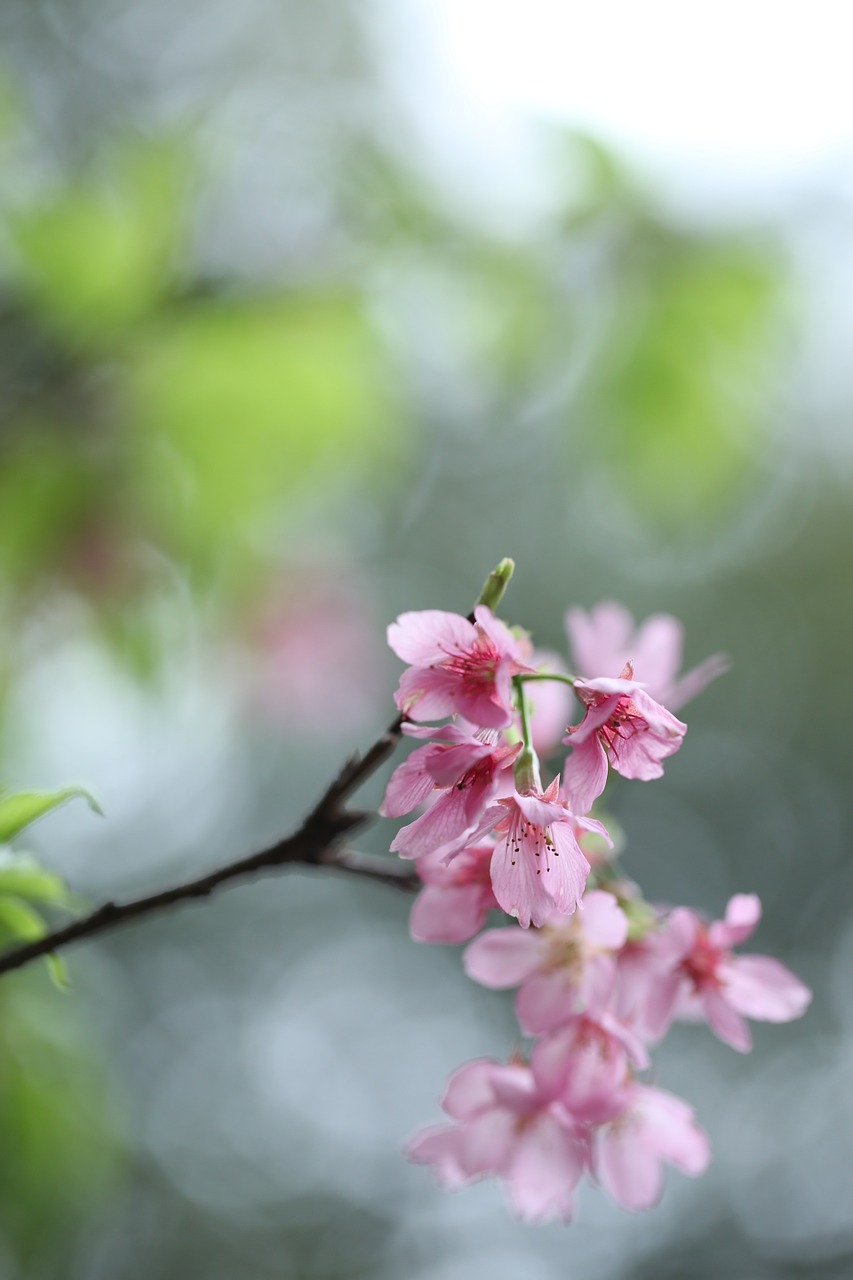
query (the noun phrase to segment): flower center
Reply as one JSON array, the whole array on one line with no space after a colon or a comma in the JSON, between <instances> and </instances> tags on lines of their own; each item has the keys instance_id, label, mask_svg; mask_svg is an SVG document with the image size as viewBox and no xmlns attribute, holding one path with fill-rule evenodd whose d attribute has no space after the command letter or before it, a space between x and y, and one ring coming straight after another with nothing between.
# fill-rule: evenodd
<instances>
[{"instance_id":1,"label":"flower center","mask_svg":"<svg viewBox=\"0 0 853 1280\"><path fill-rule=\"evenodd\" d=\"M692 983L695 991L710 987L719 988L721 984L716 971L722 956L721 950L711 945L706 934L703 930L699 935L692 951L681 963L682 970Z\"/></svg>"},{"instance_id":2,"label":"flower center","mask_svg":"<svg viewBox=\"0 0 853 1280\"><path fill-rule=\"evenodd\" d=\"M618 758L623 744L638 734L648 730L648 723L626 693L619 700L612 714L598 732L603 745L611 758Z\"/></svg>"}]
</instances>

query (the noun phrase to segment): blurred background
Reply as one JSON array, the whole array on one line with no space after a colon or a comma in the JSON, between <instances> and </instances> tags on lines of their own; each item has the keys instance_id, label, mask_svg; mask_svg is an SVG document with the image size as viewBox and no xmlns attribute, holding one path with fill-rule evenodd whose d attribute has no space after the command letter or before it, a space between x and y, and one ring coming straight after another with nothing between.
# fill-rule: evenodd
<instances>
[{"instance_id":1,"label":"blurred background","mask_svg":"<svg viewBox=\"0 0 853 1280\"><path fill-rule=\"evenodd\" d=\"M561 651L565 608L619 598L640 617L665 609L685 619L688 664L725 649L734 667L686 711L691 733L658 785L614 785L610 806L628 838L624 865L650 896L720 914L731 892L758 892L766 912L753 949L776 953L815 988L815 1004L799 1024L757 1028L753 1055L739 1058L702 1027L677 1028L657 1058L657 1081L692 1100L716 1150L712 1171L698 1184L672 1175L660 1208L634 1218L587 1189L572 1227L525 1228L509 1218L494 1182L450 1196L400 1156L403 1138L437 1116L445 1076L469 1056L507 1054L515 1036L510 997L477 989L462 974L458 950L410 943L407 899L382 886L305 872L253 884L68 952L74 995L58 993L40 968L4 979L0 993L0 1279L5 1280L492 1280L849 1277L853 1268L853 1034L849 758L853 455L851 353L853 142L844 6L570 2L206 0L3 0L0 21L0 768L10 786L89 785L107 817L70 805L21 840L92 901L149 890L247 852L293 827L351 749L367 745L390 718L399 665L384 645L385 624L406 608L469 609L488 570L505 554L518 564L502 613ZM364 850L385 851L394 827L382 822L360 838ZM362 796L377 804L387 771Z\"/></svg>"}]
</instances>

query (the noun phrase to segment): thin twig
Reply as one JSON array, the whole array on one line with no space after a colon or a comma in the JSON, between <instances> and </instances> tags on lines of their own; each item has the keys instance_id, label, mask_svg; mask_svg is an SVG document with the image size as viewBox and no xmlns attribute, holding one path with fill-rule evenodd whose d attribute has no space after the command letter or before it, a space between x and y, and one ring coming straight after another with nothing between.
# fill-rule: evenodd
<instances>
[{"instance_id":1,"label":"thin twig","mask_svg":"<svg viewBox=\"0 0 853 1280\"><path fill-rule=\"evenodd\" d=\"M401 735L403 718L400 714L362 757L357 755L349 759L297 831L269 847L184 883L124 903L106 902L86 916L0 955L0 975L11 972L82 939L94 937L128 922L187 901L207 898L222 886L241 879L293 865L325 867L383 882L412 892L420 884L416 873L391 859L363 856L338 847L342 840L371 821L373 814L346 810L342 803L391 755Z\"/></svg>"}]
</instances>

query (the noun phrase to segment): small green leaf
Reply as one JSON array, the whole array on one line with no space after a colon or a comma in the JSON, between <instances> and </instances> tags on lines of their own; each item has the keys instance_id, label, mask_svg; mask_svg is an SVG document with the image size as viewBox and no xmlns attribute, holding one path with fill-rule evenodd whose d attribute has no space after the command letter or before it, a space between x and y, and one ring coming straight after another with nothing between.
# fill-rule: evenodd
<instances>
[{"instance_id":1,"label":"small green leaf","mask_svg":"<svg viewBox=\"0 0 853 1280\"><path fill-rule=\"evenodd\" d=\"M9 935L11 939L26 942L34 941L42 937L48 930L45 922L32 907L15 897L3 895L0 899L0 931Z\"/></svg>"},{"instance_id":2,"label":"small green leaf","mask_svg":"<svg viewBox=\"0 0 853 1280\"><path fill-rule=\"evenodd\" d=\"M6 848L0 848L0 895L9 894L31 901L74 909L81 905L77 896L72 893L60 877L43 867L29 854L16 853Z\"/></svg>"},{"instance_id":3,"label":"small green leaf","mask_svg":"<svg viewBox=\"0 0 853 1280\"><path fill-rule=\"evenodd\" d=\"M95 800L85 789L78 787L70 787L51 792L29 792L0 795L0 843L7 843L22 830L34 821L70 799L78 797L85 799L93 811L100 814L101 810Z\"/></svg>"},{"instance_id":4,"label":"small green leaf","mask_svg":"<svg viewBox=\"0 0 853 1280\"><path fill-rule=\"evenodd\" d=\"M50 977L55 987L64 992L68 992L71 988L70 976L64 960L55 953L50 953L45 958Z\"/></svg>"}]
</instances>

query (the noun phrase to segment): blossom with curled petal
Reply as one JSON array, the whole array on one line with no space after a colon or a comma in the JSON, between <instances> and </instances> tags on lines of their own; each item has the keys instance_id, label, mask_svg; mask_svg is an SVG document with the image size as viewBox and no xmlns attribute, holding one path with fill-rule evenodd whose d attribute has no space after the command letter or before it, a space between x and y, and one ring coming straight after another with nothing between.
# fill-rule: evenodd
<instances>
[{"instance_id":1,"label":"blossom with curled petal","mask_svg":"<svg viewBox=\"0 0 853 1280\"><path fill-rule=\"evenodd\" d=\"M573 747L563 772L563 792L577 812L586 813L605 788L609 766L626 778L648 780L661 776L663 772L662 760L673 754L681 745L687 726L649 696L640 684L633 680L633 670L629 662L618 677L575 681L575 694L587 709L580 725L568 728L564 743Z\"/></svg>"},{"instance_id":2,"label":"blossom with curled petal","mask_svg":"<svg viewBox=\"0 0 853 1280\"><path fill-rule=\"evenodd\" d=\"M445 611L429 610L404 613L387 629L389 647L409 666L401 678L395 696L396 707L413 721L429 721L457 714L482 728L506 728L512 721L511 676L529 670L518 643L507 627L485 606L479 604L474 611L475 621Z\"/></svg>"},{"instance_id":3,"label":"blossom with curled petal","mask_svg":"<svg viewBox=\"0 0 853 1280\"><path fill-rule=\"evenodd\" d=\"M499 795L513 791L512 765L521 749L521 743L506 745L495 730L475 730L464 723L431 727L404 725L403 730L408 736L432 740L413 752L392 774L379 812L384 816L399 817L425 801L431 804L424 814L400 829L389 847L403 858L418 858L437 850L447 857L462 847L477 827L487 805Z\"/></svg>"}]
</instances>

